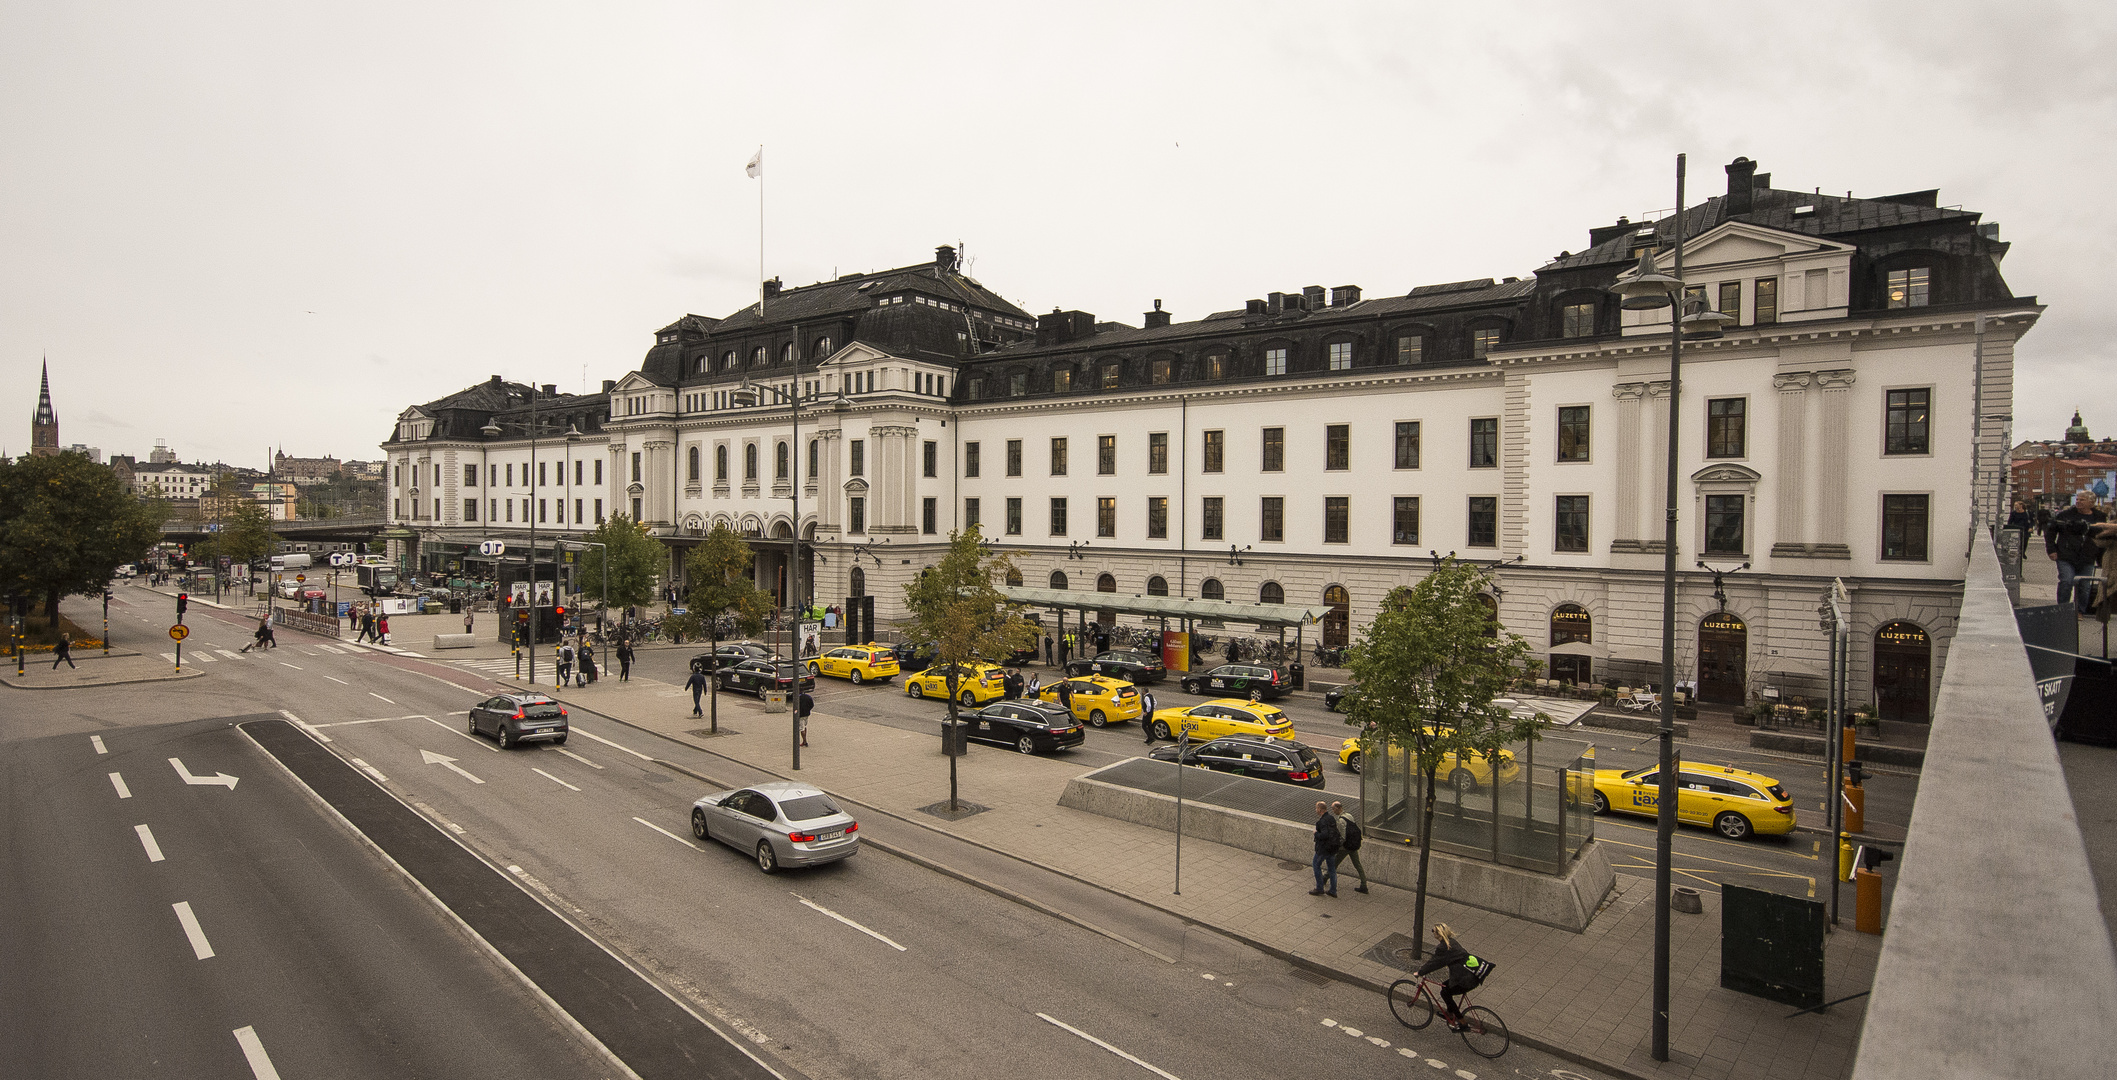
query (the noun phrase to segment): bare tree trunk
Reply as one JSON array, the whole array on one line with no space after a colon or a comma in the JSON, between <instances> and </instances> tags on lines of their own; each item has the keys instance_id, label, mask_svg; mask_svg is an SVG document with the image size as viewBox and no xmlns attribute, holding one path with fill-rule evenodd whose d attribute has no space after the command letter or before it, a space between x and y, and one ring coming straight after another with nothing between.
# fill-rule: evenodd
<instances>
[{"instance_id":1,"label":"bare tree trunk","mask_svg":"<svg viewBox=\"0 0 2117 1080\"><path fill-rule=\"evenodd\" d=\"M47 592L46 609L46 615L48 626L54 635L58 632L60 615L59 610L61 595L58 590L51 590Z\"/></svg>"},{"instance_id":2,"label":"bare tree trunk","mask_svg":"<svg viewBox=\"0 0 2117 1080\"><path fill-rule=\"evenodd\" d=\"M1424 917L1427 893L1428 875L1432 843L1432 829L1436 804L1434 770L1430 769L1425 772L1425 790L1423 794L1420 853L1416 885L1413 933L1415 959L1424 959Z\"/></svg>"},{"instance_id":3,"label":"bare tree trunk","mask_svg":"<svg viewBox=\"0 0 2117 1080\"><path fill-rule=\"evenodd\" d=\"M947 680L948 706L948 726L945 733L950 769L950 812L959 812L957 766L958 753L957 732L958 715L957 700L957 671L951 670Z\"/></svg>"},{"instance_id":4,"label":"bare tree trunk","mask_svg":"<svg viewBox=\"0 0 2117 1080\"><path fill-rule=\"evenodd\" d=\"M707 669L708 692L710 699L710 711L709 729L712 734L717 735L717 673L714 669L718 663L717 648L719 642L718 631L718 616L711 620L711 651L706 665ZM797 662L795 687L798 695L803 670Z\"/></svg>"}]
</instances>

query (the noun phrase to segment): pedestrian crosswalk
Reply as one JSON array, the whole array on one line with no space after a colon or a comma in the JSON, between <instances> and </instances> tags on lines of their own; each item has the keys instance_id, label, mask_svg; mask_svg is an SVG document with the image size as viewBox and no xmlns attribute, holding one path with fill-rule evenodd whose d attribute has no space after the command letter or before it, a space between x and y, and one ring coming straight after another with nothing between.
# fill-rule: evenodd
<instances>
[{"instance_id":1,"label":"pedestrian crosswalk","mask_svg":"<svg viewBox=\"0 0 2117 1080\"><path fill-rule=\"evenodd\" d=\"M449 661L453 665L467 668L488 674L513 676L519 671L526 673L527 669L526 658L499 657L493 658L458 660ZM550 665L539 665L548 672Z\"/></svg>"}]
</instances>

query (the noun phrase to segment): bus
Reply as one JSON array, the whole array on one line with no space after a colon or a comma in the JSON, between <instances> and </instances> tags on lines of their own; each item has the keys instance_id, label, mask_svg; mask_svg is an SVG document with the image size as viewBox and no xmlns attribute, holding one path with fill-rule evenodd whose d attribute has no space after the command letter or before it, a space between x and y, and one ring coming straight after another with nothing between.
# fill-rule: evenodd
<instances>
[{"instance_id":1,"label":"bus","mask_svg":"<svg viewBox=\"0 0 2117 1080\"><path fill-rule=\"evenodd\" d=\"M398 585L398 573L395 567L384 564L373 564L365 562L355 567L358 586L363 593L372 597L383 597L393 595Z\"/></svg>"}]
</instances>

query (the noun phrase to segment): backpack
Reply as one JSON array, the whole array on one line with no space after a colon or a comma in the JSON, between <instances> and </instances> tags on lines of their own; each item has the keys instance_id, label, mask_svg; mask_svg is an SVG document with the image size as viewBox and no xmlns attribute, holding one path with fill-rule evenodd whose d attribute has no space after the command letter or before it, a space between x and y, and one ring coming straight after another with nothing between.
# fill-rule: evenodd
<instances>
[{"instance_id":1,"label":"backpack","mask_svg":"<svg viewBox=\"0 0 2117 1080\"><path fill-rule=\"evenodd\" d=\"M1356 821L1349 815L1340 819L1342 835L1341 848L1347 851L1354 851L1360 848L1363 837L1363 833Z\"/></svg>"}]
</instances>

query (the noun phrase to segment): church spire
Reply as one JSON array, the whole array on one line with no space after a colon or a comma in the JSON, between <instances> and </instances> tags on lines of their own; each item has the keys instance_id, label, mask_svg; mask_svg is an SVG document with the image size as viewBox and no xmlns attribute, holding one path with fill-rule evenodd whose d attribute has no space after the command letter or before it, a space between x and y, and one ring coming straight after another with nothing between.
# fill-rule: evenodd
<instances>
[{"instance_id":1,"label":"church spire","mask_svg":"<svg viewBox=\"0 0 2117 1080\"><path fill-rule=\"evenodd\" d=\"M48 364L48 357L44 362L39 401L33 419L32 444L32 456L52 456L59 453L58 422L50 399Z\"/></svg>"}]
</instances>

